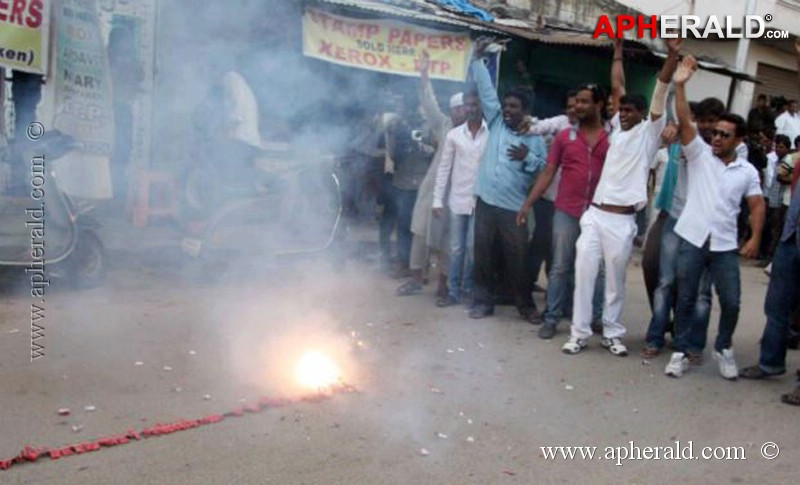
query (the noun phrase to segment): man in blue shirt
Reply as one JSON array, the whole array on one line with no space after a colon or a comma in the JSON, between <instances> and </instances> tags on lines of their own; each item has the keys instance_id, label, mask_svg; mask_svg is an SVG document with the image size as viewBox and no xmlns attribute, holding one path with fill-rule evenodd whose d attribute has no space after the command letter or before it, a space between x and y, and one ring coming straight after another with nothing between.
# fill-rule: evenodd
<instances>
[{"instance_id":1,"label":"man in blue shirt","mask_svg":"<svg viewBox=\"0 0 800 485\"><path fill-rule=\"evenodd\" d=\"M501 102L493 85L487 68L481 59L486 45L478 43L475 49L475 56L470 67L470 74L477 87L484 115L490 132L486 150L480 164L475 187L476 202L475 217L474 278L474 305L469 314L471 318L482 318L493 314L495 278L500 266L495 258L502 257L505 274L514 293L515 304L522 317L529 321L539 316L532 298L526 255L528 239L527 227L516 225L516 214L523 205L535 174L544 167L546 159L545 145L541 136L528 134L524 121L531 111L531 96L529 92L518 88L509 89Z\"/></svg>"}]
</instances>

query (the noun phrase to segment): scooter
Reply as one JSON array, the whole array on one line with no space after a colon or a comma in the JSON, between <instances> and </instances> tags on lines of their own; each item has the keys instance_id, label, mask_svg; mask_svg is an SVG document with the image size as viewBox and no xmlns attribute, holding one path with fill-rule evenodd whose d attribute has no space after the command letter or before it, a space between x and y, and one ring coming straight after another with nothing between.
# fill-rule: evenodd
<instances>
[{"instance_id":1,"label":"scooter","mask_svg":"<svg viewBox=\"0 0 800 485\"><path fill-rule=\"evenodd\" d=\"M74 138L56 131L49 131L35 142L26 142L15 150L14 163L27 164L31 168L25 175L26 181L17 176L5 195L0 195L0 267L22 267L31 279L32 284L37 281L50 281L50 277L62 277L75 287L84 288L95 287L103 281L105 274L105 249L95 230L98 224L86 214L94 207L89 204L79 204L71 198L59 187L57 175L57 160L75 148Z\"/></svg>"}]
</instances>

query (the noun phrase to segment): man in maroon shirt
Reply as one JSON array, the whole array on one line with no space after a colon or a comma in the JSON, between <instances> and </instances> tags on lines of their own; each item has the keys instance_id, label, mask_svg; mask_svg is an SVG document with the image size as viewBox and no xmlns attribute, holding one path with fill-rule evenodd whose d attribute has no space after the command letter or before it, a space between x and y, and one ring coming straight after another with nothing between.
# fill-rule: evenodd
<instances>
[{"instance_id":1,"label":"man in maroon shirt","mask_svg":"<svg viewBox=\"0 0 800 485\"><path fill-rule=\"evenodd\" d=\"M524 224L531 207L547 190L559 168L562 172L556 200L553 224L553 263L548 277L547 298L547 307L543 317L544 324L539 331L539 336L544 339L553 338L559 320L569 309L570 295L574 286L574 267L576 252L576 242L580 233L580 217L590 204L599 180L609 145L602 114L605 110L606 96L602 89L592 83L580 87L575 98L575 111L579 126L565 129L556 136L548 156L548 164L531 191L517 218L519 224Z\"/></svg>"}]
</instances>

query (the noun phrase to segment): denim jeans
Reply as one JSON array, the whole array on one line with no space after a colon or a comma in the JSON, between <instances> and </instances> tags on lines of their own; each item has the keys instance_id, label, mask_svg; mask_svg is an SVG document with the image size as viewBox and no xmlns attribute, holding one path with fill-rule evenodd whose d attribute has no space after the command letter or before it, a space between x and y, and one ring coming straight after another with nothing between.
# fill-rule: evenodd
<instances>
[{"instance_id":1,"label":"denim jeans","mask_svg":"<svg viewBox=\"0 0 800 485\"><path fill-rule=\"evenodd\" d=\"M553 258L552 265L548 278L548 283L546 297L547 306L543 318L546 323L556 325L565 314L572 309L572 298L574 290L576 247L577 240L580 234L580 220L556 209L553 218L553 235L552 240ZM600 321L602 317L603 300L605 289L605 276L602 269L598 275L593 298L593 321Z\"/></svg>"},{"instance_id":2,"label":"denim jeans","mask_svg":"<svg viewBox=\"0 0 800 485\"><path fill-rule=\"evenodd\" d=\"M410 258L412 238L411 225L413 210L417 196L417 190L403 190L393 187L393 194L397 211L397 255L401 267L408 268L410 263Z\"/></svg>"},{"instance_id":3,"label":"denim jeans","mask_svg":"<svg viewBox=\"0 0 800 485\"><path fill-rule=\"evenodd\" d=\"M708 241L701 249L681 238L678 253L677 275L678 281L678 302L675 323L675 335L674 346L677 351L686 352L701 352L705 344L706 326L695 318L695 308L704 271L709 271L711 281L716 289L721 309L718 332L714 347L717 352L732 347L732 339L738 320L740 307L741 287L738 250L719 252L711 252Z\"/></svg>"},{"instance_id":4,"label":"denim jeans","mask_svg":"<svg viewBox=\"0 0 800 485\"><path fill-rule=\"evenodd\" d=\"M779 244L774 255L770 280L764 307L767 321L762 337L759 365L765 372L776 373L784 372L788 337L789 337L790 320L800 298L800 250L796 244L794 238Z\"/></svg>"},{"instance_id":5,"label":"denim jeans","mask_svg":"<svg viewBox=\"0 0 800 485\"><path fill-rule=\"evenodd\" d=\"M455 214L450 212L449 252L448 292L450 296L458 301L462 298L462 292L469 294L473 289L473 274L474 232L474 215Z\"/></svg>"},{"instance_id":6,"label":"denim jeans","mask_svg":"<svg viewBox=\"0 0 800 485\"><path fill-rule=\"evenodd\" d=\"M669 216L663 224L660 243L658 284L653 295L653 314L648 329L646 339L647 344L661 349L665 344L664 335L668 326L673 309L677 284L677 273L678 255L681 238L673 231L678 219ZM705 336L711 309L711 287L709 274L707 270L701 278L698 297L694 308L693 325L702 330L703 337L701 351L705 346Z\"/></svg>"}]
</instances>

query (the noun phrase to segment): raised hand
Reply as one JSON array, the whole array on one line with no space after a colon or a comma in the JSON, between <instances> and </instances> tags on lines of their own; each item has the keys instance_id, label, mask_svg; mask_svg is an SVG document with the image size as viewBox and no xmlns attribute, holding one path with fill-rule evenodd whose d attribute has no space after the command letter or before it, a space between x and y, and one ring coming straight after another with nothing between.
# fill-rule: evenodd
<instances>
[{"instance_id":1,"label":"raised hand","mask_svg":"<svg viewBox=\"0 0 800 485\"><path fill-rule=\"evenodd\" d=\"M423 50L419 61L420 71L421 72L427 73L429 69L430 63L430 56L427 50Z\"/></svg>"},{"instance_id":2,"label":"raised hand","mask_svg":"<svg viewBox=\"0 0 800 485\"><path fill-rule=\"evenodd\" d=\"M663 40L667 46L667 47L670 52L678 53L679 52L683 42L683 39L679 38L668 38Z\"/></svg>"},{"instance_id":3,"label":"raised hand","mask_svg":"<svg viewBox=\"0 0 800 485\"><path fill-rule=\"evenodd\" d=\"M685 84L690 79L697 68L697 63L696 59L692 55L688 55L681 61L673 77L673 81L677 84Z\"/></svg>"}]
</instances>

